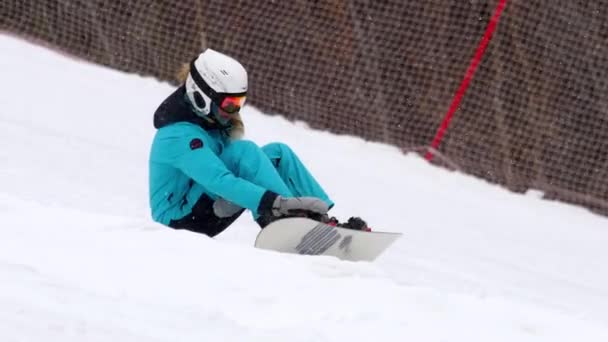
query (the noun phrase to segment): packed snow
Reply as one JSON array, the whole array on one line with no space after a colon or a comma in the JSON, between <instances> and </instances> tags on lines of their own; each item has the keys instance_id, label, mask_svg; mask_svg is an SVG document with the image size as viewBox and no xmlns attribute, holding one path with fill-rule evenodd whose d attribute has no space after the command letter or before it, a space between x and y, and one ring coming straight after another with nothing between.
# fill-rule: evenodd
<instances>
[{"instance_id":1,"label":"packed snow","mask_svg":"<svg viewBox=\"0 0 608 342\"><path fill-rule=\"evenodd\" d=\"M515 194L476 178L432 166L417 155L405 155L395 147L309 129L304 123L291 123L275 113L264 114L250 106L243 111L248 138L260 144L281 140L294 148L337 204L331 213L343 219L354 214L365 218L375 230L402 232L404 236L373 263L341 261L331 257L294 256L252 248L259 227L245 214L230 229L215 239L184 231L176 231L152 222L149 214L147 168L149 148L154 132L151 114L174 87L157 80L118 72L84 62L7 35L0 35L0 223L0 341L368 341L608 341L608 219L574 206L543 200L537 193ZM365 109L352 107L353 114Z\"/></svg>"}]
</instances>

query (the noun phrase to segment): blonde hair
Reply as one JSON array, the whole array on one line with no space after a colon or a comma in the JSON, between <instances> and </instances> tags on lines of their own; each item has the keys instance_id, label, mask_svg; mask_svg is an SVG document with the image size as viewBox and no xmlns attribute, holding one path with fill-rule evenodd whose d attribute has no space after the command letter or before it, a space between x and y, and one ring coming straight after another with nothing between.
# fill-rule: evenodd
<instances>
[{"instance_id":1,"label":"blonde hair","mask_svg":"<svg viewBox=\"0 0 608 342\"><path fill-rule=\"evenodd\" d=\"M233 115L230 122L231 126L229 131L231 140L236 140L241 139L244 135L245 131L244 124L241 118L240 113L239 114ZM185 83L189 73L190 69L190 63L183 63L175 74L177 81L181 83Z\"/></svg>"}]
</instances>

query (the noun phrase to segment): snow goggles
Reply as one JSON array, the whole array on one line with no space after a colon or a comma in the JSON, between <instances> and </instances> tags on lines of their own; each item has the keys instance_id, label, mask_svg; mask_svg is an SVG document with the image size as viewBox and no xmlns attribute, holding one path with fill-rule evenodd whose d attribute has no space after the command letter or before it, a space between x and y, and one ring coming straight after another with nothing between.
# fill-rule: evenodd
<instances>
[{"instance_id":1,"label":"snow goggles","mask_svg":"<svg viewBox=\"0 0 608 342\"><path fill-rule=\"evenodd\" d=\"M246 98L246 92L238 93L222 93L216 91L210 87L197 70L194 64L194 59L190 64L190 73L194 82L202 92L206 94L220 109L229 114L234 114L239 112L244 105Z\"/></svg>"},{"instance_id":2,"label":"snow goggles","mask_svg":"<svg viewBox=\"0 0 608 342\"><path fill-rule=\"evenodd\" d=\"M234 114L239 112L240 110L244 105L246 98L246 96L230 96L230 95L225 97L219 105L220 109L229 114Z\"/></svg>"}]
</instances>

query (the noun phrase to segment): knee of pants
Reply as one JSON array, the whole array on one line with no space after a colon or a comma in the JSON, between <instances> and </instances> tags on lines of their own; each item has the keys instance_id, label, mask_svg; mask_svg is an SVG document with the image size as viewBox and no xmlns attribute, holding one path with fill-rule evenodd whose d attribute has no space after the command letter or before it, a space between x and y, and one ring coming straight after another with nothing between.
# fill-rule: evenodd
<instances>
[{"instance_id":1,"label":"knee of pants","mask_svg":"<svg viewBox=\"0 0 608 342\"><path fill-rule=\"evenodd\" d=\"M225 148L220 157L227 166L234 172L240 168L249 166L249 164L256 164L259 160L260 157L264 155L258 145L249 140L238 140L232 142Z\"/></svg>"},{"instance_id":2,"label":"knee of pants","mask_svg":"<svg viewBox=\"0 0 608 342\"><path fill-rule=\"evenodd\" d=\"M287 144L278 142L274 142L263 146L261 149L271 160L281 159L284 155L291 155L295 153L292 150Z\"/></svg>"},{"instance_id":3,"label":"knee of pants","mask_svg":"<svg viewBox=\"0 0 608 342\"><path fill-rule=\"evenodd\" d=\"M236 140L231 142L225 150L225 151L229 150L233 150L244 153L259 150L260 148L256 143L250 140Z\"/></svg>"}]
</instances>

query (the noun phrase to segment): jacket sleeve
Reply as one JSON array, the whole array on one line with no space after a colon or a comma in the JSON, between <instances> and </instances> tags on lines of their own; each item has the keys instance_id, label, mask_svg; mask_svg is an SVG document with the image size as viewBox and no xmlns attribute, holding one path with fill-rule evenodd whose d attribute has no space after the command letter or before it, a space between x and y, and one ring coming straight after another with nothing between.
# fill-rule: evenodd
<instances>
[{"instance_id":1,"label":"jacket sleeve","mask_svg":"<svg viewBox=\"0 0 608 342\"><path fill-rule=\"evenodd\" d=\"M255 213L263 213L267 211L272 204L277 195L270 191L246 180L236 176L227 168L223 162L211 149L206 146L206 137L200 136L190 136L186 138L180 138L179 144L181 147L175 157L175 167L179 168L182 172L209 191L231 202L248 209ZM200 139L203 143L201 148L196 146L194 148L190 145L194 139Z\"/></svg>"}]
</instances>

